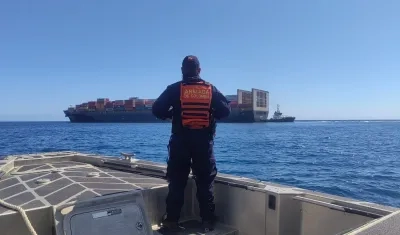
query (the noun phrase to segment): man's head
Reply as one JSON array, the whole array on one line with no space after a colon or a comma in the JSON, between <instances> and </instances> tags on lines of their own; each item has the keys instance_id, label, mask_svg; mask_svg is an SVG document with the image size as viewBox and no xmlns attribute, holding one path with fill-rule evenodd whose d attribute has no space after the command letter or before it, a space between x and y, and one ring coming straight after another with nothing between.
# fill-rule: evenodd
<instances>
[{"instance_id":1,"label":"man's head","mask_svg":"<svg viewBox=\"0 0 400 235\"><path fill-rule=\"evenodd\" d=\"M200 63L197 57L192 55L189 55L185 57L182 63L181 72L182 70L182 75L185 77L193 77L199 75L201 70L200 65Z\"/></svg>"}]
</instances>

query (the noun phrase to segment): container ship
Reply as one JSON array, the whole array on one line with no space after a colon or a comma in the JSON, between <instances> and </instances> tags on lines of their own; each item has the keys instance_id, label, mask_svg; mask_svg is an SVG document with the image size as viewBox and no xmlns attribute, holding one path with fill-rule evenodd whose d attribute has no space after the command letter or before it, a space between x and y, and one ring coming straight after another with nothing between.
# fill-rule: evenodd
<instances>
[{"instance_id":1,"label":"container ship","mask_svg":"<svg viewBox=\"0 0 400 235\"><path fill-rule=\"evenodd\" d=\"M65 116L69 118L70 122L79 122L84 123L88 122L127 123L149 123L168 122L171 120L161 120L153 116L151 109L155 99L140 99L137 97L132 97L126 100L118 100L112 101L107 98L99 98L95 101L91 101L70 107L64 111ZM268 122L269 106L269 92L253 88L249 91L238 89L236 95L227 95L226 98L230 101L231 113L229 117L217 121L219 122L232 123L243 123L264 122Z\"/></svg>"}]
</instances>

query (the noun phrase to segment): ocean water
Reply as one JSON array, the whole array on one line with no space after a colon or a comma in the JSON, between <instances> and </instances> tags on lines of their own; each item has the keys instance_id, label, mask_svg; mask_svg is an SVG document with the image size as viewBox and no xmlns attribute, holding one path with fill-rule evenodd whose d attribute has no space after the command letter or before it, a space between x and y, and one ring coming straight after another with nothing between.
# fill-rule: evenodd
<instances>
[{"instance_id":1,"label":"ocean water","mask_svg":"<svg viewBox=\"0 0 400 235\"><path fill-rule=\"evenodd\" d=\"M314 122L236 124L218 124L215 151L219 172L254 178L362 200L400 207L400 121L318 121ZM0 122L0 157L13 154L71 150L91 153L104 154L108 156L119 156L120 152L135 152L138 158L166 163L167 145L170 133L170 124L80 124L65 122Z\"/></svg>"}]
</instances>

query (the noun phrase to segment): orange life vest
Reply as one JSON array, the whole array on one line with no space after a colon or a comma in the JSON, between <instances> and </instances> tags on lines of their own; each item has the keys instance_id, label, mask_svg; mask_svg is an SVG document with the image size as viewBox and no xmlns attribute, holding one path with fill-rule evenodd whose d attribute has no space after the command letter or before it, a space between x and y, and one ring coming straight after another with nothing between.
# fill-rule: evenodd
<instances>
[{"instance_id":1,"label":"orange life vest","mask_svg":"<svg viewBox=\"0 0 400 235\"><path fill-rule=\"evenodd\" d=\"M211 84L201 81L199 82L191 82L187 83L181 82L181 91L180 98L182 113L181 111L182 126L190 129L201 129L209 127L210 123L210 109L212 97L212 88Z\"/></svg>"}]
</instances>

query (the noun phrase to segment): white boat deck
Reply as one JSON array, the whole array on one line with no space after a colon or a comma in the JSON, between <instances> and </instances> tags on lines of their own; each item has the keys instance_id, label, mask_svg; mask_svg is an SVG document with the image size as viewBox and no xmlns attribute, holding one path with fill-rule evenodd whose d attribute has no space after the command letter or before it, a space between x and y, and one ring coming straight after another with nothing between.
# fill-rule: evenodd
<instances>
[{"instance_id":1,"label":"white boat deck","mask_svg":"<svg viewBox=\"0 0 400 235\"><path fill-rule=\"evenodd\" d=\"M165 211L165 200L168 190L165 178L166 165L133 159L127 160L74 152L49 153L13 156L0 161L0 199L25 209L32 225L39 235L116 234L157 234L157 225ZM216 213L220 220L216 230L208 234L285 235L297 234L306 235L333 234L391 235L400 234L400 216L395 208L310 191L251 179L219 174L216 180L215 190L216 198ZM185 204L182 210L182 217L186 230L179 234L202 234L198 220L198 207L195 195L195 184L190 177L185 195ZM27 227L19 213L0 205L0 221L1 235L20 235L29 234Z\"/></svg>"}]
</instances>

